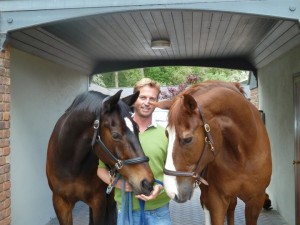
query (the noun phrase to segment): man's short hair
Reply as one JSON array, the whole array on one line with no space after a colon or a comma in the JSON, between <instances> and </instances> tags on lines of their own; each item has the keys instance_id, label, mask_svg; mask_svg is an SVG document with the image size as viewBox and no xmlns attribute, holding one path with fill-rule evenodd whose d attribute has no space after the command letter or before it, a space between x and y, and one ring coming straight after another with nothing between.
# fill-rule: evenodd
<instances>
[{"instance_id":1,"label":"man's short hair","mask_svg":"<svg viewBox=\"0 0 300 225\"><path fill-rule=\"evenodd\" d=\"M135 93L136 92L143 87L147 86L151 86L149 87L154 88L158 90L158 95L161 91L160 90L160 84L155 81L149 78L143 78L135 84L133 92Z\"/></svg>"}]
</instances>

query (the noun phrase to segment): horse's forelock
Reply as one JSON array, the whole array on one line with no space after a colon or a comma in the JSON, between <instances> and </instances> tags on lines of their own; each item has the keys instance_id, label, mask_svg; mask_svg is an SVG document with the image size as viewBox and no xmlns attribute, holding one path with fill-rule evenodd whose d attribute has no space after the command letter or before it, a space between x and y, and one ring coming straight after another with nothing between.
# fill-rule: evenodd
<instances>
[{"instance_id":1,"label":"horse's forelock","mask_svg":"<svg viewBox=\"0 0 300 225\"><path fill-rule=\"evenodd\" d=\"M133 121L132 116L132 114L130 112L132 111L130 107L127 104L120 100L118 103L118 104L120 111L120 117L123 118L123 119L128 118L132 123L134 131L134 133L138 133L138 129L137 124ZM126 122L124 119L125 124L126 124Z\"/></svg>"},{"instance_id":2,"label":"horse's forelock","mask_svg":"<svg viewBox=\"0 0 300 225\"><path fill-rule=\"evenodd\" d=\"M169 111L168 117L168 121L169 127L173 127L178 120L179 115L179 110L181 110L182 104L182 99L184 99L180 96L178 96L174 101Z\"/></svg>"}]
</instances>

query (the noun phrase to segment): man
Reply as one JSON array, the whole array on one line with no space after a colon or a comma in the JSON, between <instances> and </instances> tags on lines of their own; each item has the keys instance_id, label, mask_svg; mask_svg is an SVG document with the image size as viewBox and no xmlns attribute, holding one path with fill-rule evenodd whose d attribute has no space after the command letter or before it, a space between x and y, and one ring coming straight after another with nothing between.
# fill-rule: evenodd
<instances>
[{"instance_id":1,"label":"man","mask_svg":"<svg viewBox=\"0 0 300 225\"><path fill-rule=\"evenodd\" d=\"M151 103L158 101L158 96L160 92L160 87L158 83L148 78L144 78L137 82L134 88L134 92L141 91L138 98L134 105L134 109L133 120L138 124L140 133L139 132L139 137L144 153L150 158L149 163L155 178L161 182L163 178L163 171L167 154L167 149L168 141L165 134L165 129L156 123L152 116L155 107ZM145 209L144 213L145 217L145 224L150 225L171 225L171 222L169 208L169 199L161 184L155 184L152 192L149 196L143 195L132 196L133 221L133 225L140 225L140 219L141 211L139 206L138 199L145 201ZM124 225L129 225L127 218L124 224L121 218L122 213L123 213L121 196L122 180L120 180L116 183L115 198L118 208L118 225ZM97 174L104 182L109 183L110 179L108 172L104 165L100 160ZM131 187L126 182L125 187L125 192L132 192Z\"/></svg>"}]
</instances>

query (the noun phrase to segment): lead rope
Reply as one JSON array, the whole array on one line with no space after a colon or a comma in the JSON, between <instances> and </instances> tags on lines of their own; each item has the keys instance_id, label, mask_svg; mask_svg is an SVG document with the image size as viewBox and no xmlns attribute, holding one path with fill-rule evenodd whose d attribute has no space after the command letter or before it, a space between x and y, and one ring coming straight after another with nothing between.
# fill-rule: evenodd
<instances>
[{"instance_id":1,"label":"lead rope","mask_svg":"<svg viewBox=\"0 0 300 225\"><path fill-rule=\"evenodd\" d=\"M146 225L145 212L145 201L139 199L140 211L140 225ZM154 181L157 183L163 185L161 186L165 186L162 184L164 183L156 179Z\"/></svg>"},{"instance_id":2,"label":"lead rope","mask_svg":"<svg viewBox=\"0 0 300 225\"><path fill-rule=\"evenodd\" d=\"M133 214L132 205L132 192L126 192L125 194L125 181L123 178L122 183L122 205L121 220L123 225L125 225L125 222L127 218L129 222L129 225L133 225L133 221L132 212ZM145 201L139 199L140 211L140 221L139 225L146 225L145 212ZM159 181L160 180L155 179L155 182L162 185L163 187L163 182Z\"/></svg>"},{"instance_id":3,"label":"lead rope","mask_svg":"<svg viewBox=\"0 0 300 225\"><path fill-rule=\"evenodd\" d=\"M132 192L125 192L125 179L122 179L122 205L121 220L123 225L125 225L126 218L129 222L129 225L133 225L132 210Z\"/></svg>"}]
</instances>

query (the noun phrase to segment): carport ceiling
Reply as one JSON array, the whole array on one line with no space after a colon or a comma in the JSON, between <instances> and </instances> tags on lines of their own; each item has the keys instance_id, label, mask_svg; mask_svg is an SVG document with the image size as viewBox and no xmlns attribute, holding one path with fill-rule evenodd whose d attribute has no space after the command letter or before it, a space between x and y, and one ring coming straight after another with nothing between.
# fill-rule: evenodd
<instances>
[{"instance_id":1,"label":"carport ceiling","mask_svg":"<svg viewBox=\"0 0 300 225\"><path fill-rule=\"evenodd\" d=\"M153 10L146 10L119 12L89 16L55 22L9 32L9 40L12 46L90 74L140 67L171 65L185 65L217 67L248 70L255 71L300 43L300 34L298 22L294 20L287 20L280 18L254 15L202 10L157 9ZM151 40L168 39L172 43L169 48L161 50L155 50L150 47Z\"/></svg>"}]
</instances>

